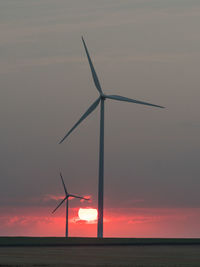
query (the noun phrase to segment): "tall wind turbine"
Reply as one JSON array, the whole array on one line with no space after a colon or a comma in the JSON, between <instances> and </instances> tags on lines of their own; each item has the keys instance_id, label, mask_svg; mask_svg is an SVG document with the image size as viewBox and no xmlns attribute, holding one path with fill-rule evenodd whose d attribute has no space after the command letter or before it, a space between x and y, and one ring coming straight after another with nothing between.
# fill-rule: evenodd
<instances>
[{"instance_id":1,"label":"tall wind turbine","mask_svg":"<svg viewBox=\"0 0 200 267\"><path fill-rule=\"evenodd\" d=\"M95 70L91 59L85 42L83 38L82 36L82 40L89 63L94 83L97 90L98 90L99 96L95 101L87 110L81 117L67 133L64 137L60 142L60 144L65 140L80 123L96 109L100 102L100 133L99 156L99 170L98 193L98 222L97 237L102 238L103 236L103 201L104 179L104 103L106 99L128 102L161 108L165 108L164 107L157 105L141 101L140 101L117 95L107 95L103 93L100 83Z\"/></svg>"},{"instance_id":2,"label":"tall wind turbine","mask_svg":"<svg viewBox=\"0 0 200 267\"><path fill-rule=\"evenodd\" d=\"M82 197L75 195L69 194L66 187L61 173L60 174L60 175L64 189L65 193L65 197L64 198L59 204L53 211L52 213L54 213L66 200L66 237L68 237L68 203L69 197L80 198L78 199L90 200L87 198Z\"/></svg>"}]
</instances>

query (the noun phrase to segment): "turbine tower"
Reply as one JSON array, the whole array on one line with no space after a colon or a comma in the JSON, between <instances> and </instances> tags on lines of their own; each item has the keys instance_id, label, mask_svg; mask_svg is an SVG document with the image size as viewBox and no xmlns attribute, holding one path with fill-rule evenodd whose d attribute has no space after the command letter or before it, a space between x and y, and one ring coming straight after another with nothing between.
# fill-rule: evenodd
<instances>
[{"instance_id":1,"label":"turbine tower","mask_svg":"<svg viewBox=\"0 0 200 267\"><path fill-rule=\"evenodd\" d=\"M65 197L64 198L59 204L52 212L53 214L64 202L65 200L66 202L66 237L68 237L68 201L69 197L80 198L78 199L90 200L87 198L82 197L75 195L69 194L66 187L61 173L60 174L60 175L64 189L65 193Z\"/></svg>"},{"instance_id":2,"label":"turbine tower","mask_svg":"<svg viewBox=\"0 0 200 267\"><path fill-rule=\"evenodd\" d=\"M61 144L72 132L78 125L96 109L100 102L100 132L99 155L99 171L98 192L98 222L97 237L102 238L103 236L103 202L104 180L104 103L106 99L108 99L127 102L161 108L165 108L164 107L157 105L141 101L140 101L117 95L107 95L103 92L98 78L91 59L85 42L83 38L82 36L83 47L84 46L87 57L91 71L95 87L98 90L99 96L95 101L87 110L81 117L67 133L64 137L60 142L59 144Z\"/></svg>"}]
</instances>

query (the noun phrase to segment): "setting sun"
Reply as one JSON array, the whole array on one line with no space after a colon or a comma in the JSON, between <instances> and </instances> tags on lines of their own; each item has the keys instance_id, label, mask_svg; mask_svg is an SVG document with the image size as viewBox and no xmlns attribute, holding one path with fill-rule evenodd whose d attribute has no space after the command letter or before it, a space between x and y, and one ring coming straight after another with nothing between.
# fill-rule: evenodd
<instances>
[{"instance_id":1,"label":"setting sun","mask_svg":"<svg viewBox=\"0 0 200 267\"><path fill-rule=\"evenodd\" d=\"M78 217L79 215L80 220L84 220L90 222L88 221L93 221L97 220L97 209L89 208L84 208L86 209L80 208L78 212Z\"/></svg>"}]
</instances>

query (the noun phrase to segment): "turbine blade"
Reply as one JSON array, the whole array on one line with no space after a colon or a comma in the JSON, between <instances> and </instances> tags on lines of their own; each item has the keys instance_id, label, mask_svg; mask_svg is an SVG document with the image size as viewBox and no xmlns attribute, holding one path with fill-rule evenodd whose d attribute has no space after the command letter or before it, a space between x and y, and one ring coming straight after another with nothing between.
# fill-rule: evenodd
<instances>
[{"instance_id":1,"label":"turbine blade","mask_svg":"<svg viewBox=\"0 0 200 267\"><path fill-rule=\"evenodd\" d=\"M100 96L88 109L82 116L78 121L71 129L64 137L59 143L60 144L64 141L77 126L91 113L93 112L91 111L94 111L98 105L100 101Z\"/></svg>"},{"instance_id":2,"label":"turbine blade","mask_svg":"<svg viewBox=\"0 0 200 267\"><path fill-rule=\"evenodd\" d=\"M89 200L89 198L86 198L75 195L70 194L69 196L76 198L84 199L85 200Z\"/></svg>"},{"instance_id":3,"label":"turbine blade","mask_svg":"<svg viewBox=\"0 0 200 267\"><path fill-rule=\"evenodd\" d=\"M122 96L114 95L105 95L105 97L109 99L121 101L130 102L138 104L146 105L160 108L164 108L165 107L153 104L146 102L141 101L128 98Z\"/></svg>"},{"instance_id":4,"label":"turbine blade","mask_svg":"<svg viewBox=\"0 0 200 267\"><path fill-rule=\"evenodd\" d=\"M68 197L67 195L59 204L52 212L53 213L57 210Z\"/></svg>"},{"instance_id":5,"label":"turbine blade","mask_svg":"<svg viewBox=\"0 0 200 267\"><path fill-rule=\"evenodd\" d=\"M62 174L60 171L60 175L64 189L66 195L67 197L68 193L63 179Z\"/></svg>"},{"instance_id":6,"label":"turbine blade","mask_svg":"<svg viewBox=\"0 0 200 267\"><path fill-rule=\"evenodd\" d=\"M85 42L82 36L82 40L85 50L89 63L92 74L93 80L96 87L100 94L102 94L102 91L99 80L98 79L97 75L95 70L91 59L89 53Z\"/></svg>"}]
</instances>

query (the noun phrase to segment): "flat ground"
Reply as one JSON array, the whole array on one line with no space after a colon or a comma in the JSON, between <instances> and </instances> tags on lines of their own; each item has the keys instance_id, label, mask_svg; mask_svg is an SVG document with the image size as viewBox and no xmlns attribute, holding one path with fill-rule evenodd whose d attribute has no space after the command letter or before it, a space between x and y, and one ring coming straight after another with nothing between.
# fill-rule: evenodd
<instances>
[{"instance_id":1,"label":"flat ground","mask_svg":"<svg viewBox=\"0 0 200 267\"><path fill-rule=\"evenodd\" d=\"M0 266L67 266L71 267L102 266L130 267L166 267L200 267L200 245L139 245L141 246L133 245L130 246L54 246L48 247L44 246L38 247L39 246L31 247L21 247L17 246L13 247L8 247L0 246Z\"/></svg>"}]
</instances>

